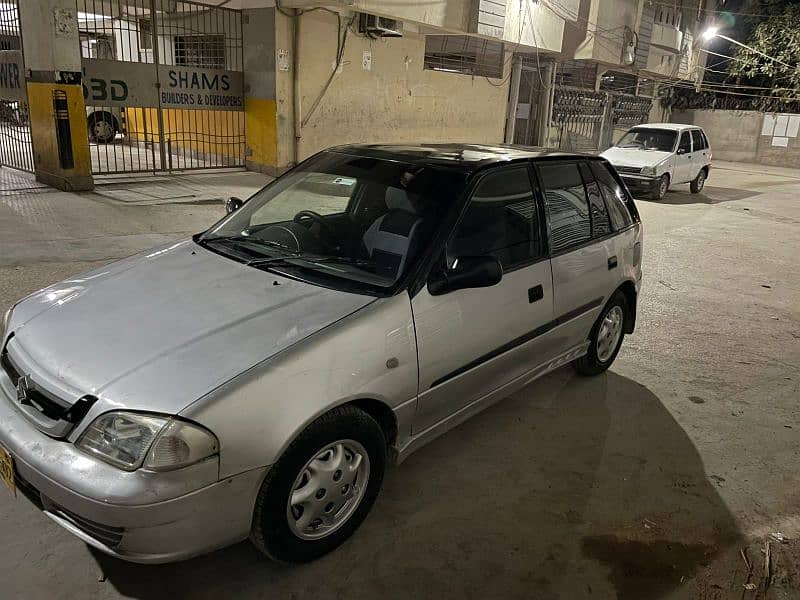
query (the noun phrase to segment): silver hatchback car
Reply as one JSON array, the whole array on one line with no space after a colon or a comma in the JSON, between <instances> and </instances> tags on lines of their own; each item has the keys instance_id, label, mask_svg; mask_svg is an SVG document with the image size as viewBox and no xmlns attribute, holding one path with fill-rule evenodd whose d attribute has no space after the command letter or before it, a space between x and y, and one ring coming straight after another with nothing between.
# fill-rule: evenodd
<instances>
[{"instance_id":1,"label":"silver hatchback car","mask_svg":"<svg viewBox=\"0 0 800 600\"><path fill-rule=\"evenodd\" d=\"M0 475L8 486L36 503L47 516L95 548L128 561L159 563L186 558L249 538L265 555L284 562L309 561L333 549L354 533L374 503L388 462L399 462L422 445L538 377L570 362L586 376L601 373L613 363L625 334L633 332L641 277L642 229L633 200L612 167L602 158L499 146L449 145L441 146L353 146L334 148L313 156L242 203L232 198L227 216L203 234L141 254L46 288L17 303L4 319L0 376Z\"/></svg>"}]
</instances>

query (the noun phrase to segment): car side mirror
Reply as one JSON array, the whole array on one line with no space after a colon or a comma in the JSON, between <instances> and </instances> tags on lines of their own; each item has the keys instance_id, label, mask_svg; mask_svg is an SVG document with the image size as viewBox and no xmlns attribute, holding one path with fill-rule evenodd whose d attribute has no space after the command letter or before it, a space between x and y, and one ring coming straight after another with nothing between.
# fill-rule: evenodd
<instances>
[{"instance_id":1,"label":"car side mirror","mask_svg":"<svg viewBox=\"0 0 800 600\"><path fill-rule=\"evenodd\" d=\"M234 197L230 197L226 202L225 206L227 214L230 214L238 210L245 203L240 198Z\"/></svg>"},{"instance_id":2,"label":"car side mirror","mask_svg":"<svg viewBox=\"0 0 800 600\"><path fill-rule=\"evenodd\" d=\"M441 295L461 289L488 287L494 286L501 281L503 274L502 264L493 256L478 256L476 257L461 257L456 260L453 267L431 275L428 282L429 293L434 296Z\"/></svg>"},{"instance_id":3,"label":"car side mirror","mask_svg":"<svg viewBox=\"0 0 800 600\"><path fill-rule=\"evenodd\" d=\"M686 149L682 148L678 148L677 153L677 155L681 155L686 154Z\"/></svg>"}]
</instances>

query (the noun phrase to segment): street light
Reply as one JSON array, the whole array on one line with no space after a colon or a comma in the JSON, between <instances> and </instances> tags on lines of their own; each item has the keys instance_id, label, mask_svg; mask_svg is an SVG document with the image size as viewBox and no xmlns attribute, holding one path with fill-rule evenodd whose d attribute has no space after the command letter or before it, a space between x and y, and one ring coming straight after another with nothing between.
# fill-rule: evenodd
<instances>
[{"instance_id":1,"label":"street light","mask_svg":"<svg viewBox=\"0 0 800 600\"><path fill-rule=\"evenodd\" d=\"M746 49L756 54L758 54L772 61L792 69L797 68L780 60L736 40L732 38L719 33L718 27L709 27L702 35L703 40L707 42L716 37L721 38Z\"/></svg>"},{"instance_id":2,"label":"street light","mask_svg":"<svg viewBox=\"0 0 800 600\"><path fill-rule=\"evenodd\" d=\"M707 42L714 38L714 37L718 35L718 28L716 27L709 27L702 35L703 39Z\"/></svg>"}]
</instances>

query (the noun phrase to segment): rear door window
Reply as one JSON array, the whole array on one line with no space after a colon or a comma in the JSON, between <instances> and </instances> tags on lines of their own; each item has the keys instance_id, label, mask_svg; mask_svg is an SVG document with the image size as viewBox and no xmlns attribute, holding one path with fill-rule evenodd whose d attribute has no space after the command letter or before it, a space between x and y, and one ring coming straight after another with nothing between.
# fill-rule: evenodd
<instances>
[{"instance_id":1,"label":"rear door window","mask_svg":"<svg viewBox=\"0 0 800 600\"><path fill-rule=\"evenodd\" d=\"M599 162L591 162L590 167L599 185L601 191L606 203L612 227L616 231L623 229L629 226L633 223L633 219L626 205L625 199L626 195L624 190L609 170L610 167L607 164Z\"/></svg>"},{"instance_id":2,"label":"rear door window","mask_svg":"<svg viewBox=\"0 0 800 600\"><path fill-rule=\"evenodd\" d=\"M692 130L691 132L694 148L695 151L704 149L706 146L702 134L700 130Z\"/></svg>"},{"instance_id":3,"label":"rear door window","mask_svg":"<svg viewBox=\"0 0 800 600\"><path fill-rule=\"evenodd\" d=\"M591 240L591 220L586 192L577 163L560 163L550 164L544 163L537 166L542 185L549 219L550 242L551 252L555 253L564 251Z\"/></svg>"}]
</instances>

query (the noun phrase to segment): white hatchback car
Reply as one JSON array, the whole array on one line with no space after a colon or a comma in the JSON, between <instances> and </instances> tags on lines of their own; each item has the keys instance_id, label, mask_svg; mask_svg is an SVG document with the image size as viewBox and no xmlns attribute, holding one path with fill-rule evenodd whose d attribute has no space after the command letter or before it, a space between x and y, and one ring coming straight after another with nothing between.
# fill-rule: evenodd
<instances>
[{"instance_id":1,"label":"white hatchback car","mask_svg":"<svg viewBox=\"0 0 800 600\"><path fill-rule=\"evenodd\" d=\"M600 155L612 163L633 193L644 191L657 200L662 200L672 184L690 183L691 193L699 193L703 188L711 167L712 153L708 139L703 129L691 125L667 123L654 123L637 126L631 129L613 146Z\"/></svg>"}]
</instances>

